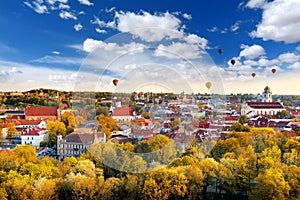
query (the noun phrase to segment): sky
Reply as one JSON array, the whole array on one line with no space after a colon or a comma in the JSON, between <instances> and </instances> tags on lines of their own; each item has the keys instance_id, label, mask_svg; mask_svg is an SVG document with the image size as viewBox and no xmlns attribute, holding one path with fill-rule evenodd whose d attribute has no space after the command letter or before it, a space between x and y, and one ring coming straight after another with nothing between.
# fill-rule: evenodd
<instances>
[{"instance_id":1,"label":"sky","mask_svg":"<svg viewBox=\"0 0 300 200\"><path fill-rule=\"evenodd\" d=\"M127 92L140 91L202 93L260 93L267 84L274 94L300 95L300 25L300 0L239 0L223 1L217 0L205 1L191 0L187 1L177 0L104 0L100 1L92 0L8 0L0 2L0 91L24 91L40 88L50 88L71 91L104 91ZM118 78L119 84L115 87L111 81ZM211 89L206 87L207 81L212 83ZM237 62L233 65L229 62L233 59ZM272 73L271 69L276 69L276 73Z\"/></svg>"}]
</instances>

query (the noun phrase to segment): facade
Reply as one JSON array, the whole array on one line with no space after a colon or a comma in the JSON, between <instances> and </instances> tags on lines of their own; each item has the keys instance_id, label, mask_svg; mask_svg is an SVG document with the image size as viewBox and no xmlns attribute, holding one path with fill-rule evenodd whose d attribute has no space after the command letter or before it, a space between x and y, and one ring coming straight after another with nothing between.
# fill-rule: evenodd
<instances>
[{"instance_id":1,"label":"facade","mask_svg":"<svg viewBox=\"0 0 300 200\"><path fill-rule=\"evenodd\" d=\"M131 133L131 128L125 124L124 124L120 126L117 131L113 131L112 134L112 136L123 135L123 136L127 136L127 137L131 136L132 132Z\"/></svg>"},{"instance_id":2,"label":"facade","mask_svg":"<svg viewBox=\"0 0 300 200\"><path fill-rule=\"evenodd\" d=\"M29 128L22 132L21 135L21 144L24 145L28 144L35 147L39 147L40 146L40 142L44 140L47 140L48 138L47 130L44 128L35 127L33 128Z\"/></svg>"},{"instance_id":3,"label":"facade","mask_svg":"<svg viewBox=\"0 0 300 200\"><path fill-rule=\"evenodd\" d=\"M47 121L52 120L60 120L60 111L58 107L56 106L27 106L25 110L25 119L30 120L37 120L39 119Z\"/></svg>"},{"instance_id":4,"label":"facade","mask_svg":"<svg viewBox=\"0 0 300 200\"><path fill-rule=\"evenodd\" d=\"M87 133L74 132L64 137L63 139L61 135L57 136L57 154L59 159L63 159L67 157L72 157L70 156L78 157L82 154L85 154L88 150L92 144L106 141L106 137L104 133L91 134Z\"/></svg>"}]
</instances>

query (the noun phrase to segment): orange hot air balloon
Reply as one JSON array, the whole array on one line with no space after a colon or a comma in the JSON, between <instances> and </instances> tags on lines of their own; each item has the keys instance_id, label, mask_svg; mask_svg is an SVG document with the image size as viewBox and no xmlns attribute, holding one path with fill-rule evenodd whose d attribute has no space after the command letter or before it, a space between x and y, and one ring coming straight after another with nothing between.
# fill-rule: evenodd
<instances>
[{"instance_id":1,"label":"orange hot air balloon","mask_svg":"<svg viewBox=\"0 0 300 200\"><path fill-rule=\"evenodd\" d=\"M212 85L212 83L210 82L206 82L206 84L205 84L208 90L209 89L210 89Z\"/></svg>"},{"instance_id":2,"label":"orange hot air balloon","mask_svg":"<svg viewBox=\"0 0 300 200\"><path fill-rule=\"evenodd\" d=\"M273 74L276 73L276 69L274 68L271 70Z\"/></svg>"},{"instance_id":3,"label":"orange hot air balloon","mask_svg":"<svg viewBox=\"0 0 300 200\"><path fill-rule=\"evenodd\" d=\"M117 80L119 79L115 79L112 81L115 86L117 86L119 81Z\"/></svg>"},{"instance_id":4,"label":"orange hot air balloon","mask_svg":"<svg viewBox=\"0 0 300 200\"><path fill-rule=\"evenodd\" d=\"M255 73L252 73L252 74L253 79L256 75Z\"/></svg>"},{"instance_id":5,"label":"orange hot air balloon","mask_svg":"<svg viewBox=\"0 0 300 200\"><path fill-rule=\"evenodd\" d=\"M219 49L218 52L220 54L222 54L223 50L221 49Z\"/></svg>"},{"instance_id":6,"label":"orange hot air balloon","mask_svg":"<svg viewBox=\"0 0 300 200\"><path fill-rule=\"evenodd\" d=\"M230 61L232 65L233 65L237 62L233 59Z\"/></svg>"}]
</instances>

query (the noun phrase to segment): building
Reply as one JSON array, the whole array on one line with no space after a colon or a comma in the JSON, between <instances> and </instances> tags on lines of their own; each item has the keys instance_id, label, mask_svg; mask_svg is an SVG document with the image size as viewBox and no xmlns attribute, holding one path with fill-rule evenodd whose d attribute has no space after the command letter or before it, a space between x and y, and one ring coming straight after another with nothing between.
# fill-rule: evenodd
<instances>
[{"instance_id":1,"label":"building","mask_svg":"<svg viewBox=\"0 0 300 200\"><path fill-rule=\"evenodd\" d=\"M2 125L2 134L4 138L7 136L7 126L9 123L13 123L19 134L20 135L24 130L36 127L42 128L46 128L46 122L42 120L38 119L39 120L34 120L16 119L9 119L11 120L6 120Z\"/></svg>"},{"instance_id":2,"label":"building","mask_svg":"<svg viewBox=\"0 0 300 200\"><path fill-rule=\"evenodd\" d=\"M130 121L134 119L135 117L135 113L132 107L122 106L118 107L115 107L113 110L112 114L112 118L116 120L117 121Z\"/></svg>"},{"instance_id":3,"label":"building","mask_svg":"<svg viewBox=\"0 0 300 200\"><path fill-rule=\"evenodd\" d=\"M284 106L281 103L277 102L247 102L242 105L241 112L242 115L246 115L249 113L254 113L257 115L275 115L279 112L285 110Z\"/></svg>"},{"instance_id":4,"label":"building","mask_svg":"<svg viewBox=\"0 0 300 200\"><path fill-rule=\"evenodd\" d=\"M67 157L72 157L70 156L78 157L82 154L84 154L87 152L91 145L97 143L106 141L106 137L104 133L100 133L92 134L86 133L74 132L64 137L63 139L61 135L57 136L57 154L59 159L63 159Z\"/></svg>"},{"instance_id":5,"label":"building","mask_svg":"<svg viewBox=\"0 0 300 200\"><path fill-rule=\"evenodd\" d=\"M269 87L267 85L264 89L261 100L260 102L247 102L242 104L241 111L241 115L247 115L248 118L251 113L251 116L256 115L275 115L279 112L285 110L286 110L282 104L278 102L273 102L272 99L272 94Z\"/></svg>"},{"instance_id":6,"label":"building","mask_svg":"<svg viewBox=\"0 0 300 200\"><path fill-rule=\"evenodd\" d=\"M264 90L261 97L261 102L272 102L272 93L269 87L267 85L264 89Z\"/></svg>"},{"instance_id":7,"label":"building","mask_svg":"<svg viewBox=\"0 0 300 200\"><path fill-rule=\"evenodd\" d=\"M125 136L130 137L132 133L131 131L131 127L127 126L128 125L124 124L120 126L118 126L118 130L114 131L112 131L112 136L122 135Z\"/></svg>"},{"instance_id":8,"label":"building","mask_svg":"<svg viewBox=\"0 0 300 200\"><path fill-rule=\"evenodd\" d=\"M58 107L56 106L27 106L25 110L25 119L31 120L35 120L39 119L47 121L52 120L60 120L60 111Z\"/></svg>"},{"instance_id":9,"label":"building","mask_svg":"<svg viewBox=\"0 0 300 200\"><path fill-rule=\"evenodd\" d=\"M21 144L24 145L28 144L35 147L39 147L40 146L40 142L48 139L48 137L47 130L44 128L35 127L33 128L29 128L22 132L21 135Z\"/></svg>"}]
</instances>

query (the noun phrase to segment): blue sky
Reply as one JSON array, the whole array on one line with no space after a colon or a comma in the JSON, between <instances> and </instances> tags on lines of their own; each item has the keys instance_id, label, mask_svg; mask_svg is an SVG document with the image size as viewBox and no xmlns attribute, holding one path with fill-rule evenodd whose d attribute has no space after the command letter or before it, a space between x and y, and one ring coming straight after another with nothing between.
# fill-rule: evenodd
<instances>
[{"instance_id":1,"label":"blue sky","mask_svg":"<svg viewBox=\"0 0 300 200\"><path fill-rule=\"evenodd\" d=\"M275 94L300 94L300 87L296 87L300 81L300 0L280 0L268 1L264 0L198 1L166 0L162 1L150 0L145 1L125 0L26 0L22 1L0 1L0 91L23 91L40 87L65 90L128 91L144 90L181 92L208 92L204 82L210 81L213 85L209 92L222 93L260 93L267 83ZM115 78L120 79L120 84L116 89L110 81ZM235 66L230 63L231 58L236 60ZM274 68L278 71L274 75L270 70ZM219 48L223 50L222 54L217 53ZM251 73L257 74L252 78Z\"/></svg>"}]
</instances>

